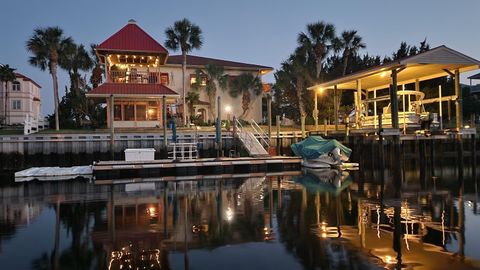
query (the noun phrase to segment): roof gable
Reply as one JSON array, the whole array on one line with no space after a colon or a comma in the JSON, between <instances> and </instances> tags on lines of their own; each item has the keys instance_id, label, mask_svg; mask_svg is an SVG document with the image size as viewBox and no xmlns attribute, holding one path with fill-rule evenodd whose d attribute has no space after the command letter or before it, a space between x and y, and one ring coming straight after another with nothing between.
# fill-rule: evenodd
<instances>
[{"instance_id":1,"label":"roof gable","mask_svg":"<svg viewBox=\"0 0 480 270\"><path fill-rule=\"evenodd\" d=\"M123 51L144 52L159 53L164 54L168 54L168 51L159 43L141 28L138 26L134 20L130 20L128 24L104 41L97 46L97 51Z\"/></svg>"},{"instance_id":2,"label":"roof gable","mask_svg":"<svg viewBox=\"0 0 480 270\"><path fill-rule=\"evenodd\" d=\"M479 66L480 62L477 60L445 46L440 46L425 52L409 57L399 60L399 64L450 64L469 65L473 64Z\"/></svg>"}]
</instances>

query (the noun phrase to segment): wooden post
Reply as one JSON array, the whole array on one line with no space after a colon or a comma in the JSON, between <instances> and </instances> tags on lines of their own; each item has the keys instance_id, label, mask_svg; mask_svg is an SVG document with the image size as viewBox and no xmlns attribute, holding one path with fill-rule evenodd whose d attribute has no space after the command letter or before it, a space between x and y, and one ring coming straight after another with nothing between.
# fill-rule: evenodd
<instances>
[{"instance_id":1,"label":"wooden post","mask_svg":"<svg viewBox=\"0 0 480 270\"><path fill-rule=\"evenodd\" d=\"M327 136L327 119L324 119L324 136Z\"/></svg>"},{"instance_id":2,"label":"wooden post","mask_svg":"<svg viewBox=\"0 0 480 270\"><path fill-rule=\"evenodd\" d=\"M222 153L222 141L221 122L221 98L219 95L217 98L217 133L216 131L217 137L217 143L218 153L218 157L223 156Z\"/></svg>"},{"instance_id":3,"label":"wooden post","mask_svg":"<svg viewBox=\"0 0 480 270\"><path fill-rule=\"evenodd\" d=\"M314 91L314 106L313 115L315 127L315 131L319 130L318 129L318 92L316 88Z\"/></svg>"},{"instance_id":4,"label":"wooden post","mask_svg":"<svg viewBox=\"0 0 480 270\"><path fill-rule=\"evenodd\" d=\"M337 85L334 85L334 109L335 127L335 131L338 131L338 115L339 107L341 100L339 100L337 89Z\"/></svg>"},{"instance_id":5,"label":"wooden post","mask_svg":"<svg viewBox=\"0 0 480 270\"><path fill-rule=\"evenodd\" d=\"M403 133L406 134L406 106L405 93L403 93L402 98L403 119ZM402 91L405 91L405 86L403 83L402 87Z\"/></svg>"},{"instance_id":6,"label":"wooden post","mask_svg":"<svg viewBox=\"0 0 480 270\"><path fill-rule=\"evenodd\" d=\"M438 89L439 93L439 118L440 130L443 130L443 116L442 99L442 87L443 86L439 85L439 91Z\"/></svg>"},{"instance_id":7,"label":"wooden post","mask_svg":"<svg viewBox=\"0 0 480 270\"><path fill-rule=\"evenodd\" d=\"M281 141L280 134L280 116L278 115L276 115L276 126L277 146L277 155L280 155L281 149L282 139Z\"/></svg>"},{"instance_id":8,"label":"wooden post","mask_svg":"<svg viewBox=\"0 0 480 270\"><path fill-rule=\"evenodd\" d=\"M374 94L373 92L374 100L374 129L378 128L377 127L377 99L376 101L377 96L376 94L377 90L375 89L373 90Z\"/></svg>"},{"instance_id":9,"label":"wooden post","mask_svg":"<svg viewBox=\"0 0 480 270\"><path fill-rule=\"evenodd\" d=\"M397 84L397 71L398 70L394 69L391 72L391 80L390 93L391 113L391 118L392 128L397 129L399 129L398 108Z\"/></svg>"},{"instance_id":10,"label":"wooden post","mask_svg":"<svg viewBox=\"0 0 480 270\"><path fill-rule=\"evenodd\" d=\"M267 96L267 111L268 117L267 121L268 125L268 135L269 141L271 140L271 136L272 120L272 97L269 93Z\"/></svg>"},{"instance_id":11,"label":"wooden post","mask_svg":"<svg viewBox=\"0 0 480 270\"><path fill-rule=\"evenodd\" d=\"M115 147L115 141L114 122L114 96L112 95L110 95L110 105L109 109L110 117L110 149L112 161L114 159Z\"/></svg>"},{"instance_id":12,"label":"wooden post","mask_svg":"<svg viewBox=\"0 0 480 270\"><path fill-rule=\"evenodd\" d=\"M168 145L167 136L167 111L166 100L166 96L163 96L162 99L162 109L163 133L163 145L166 150L167 148L167 143Z\"/></svg>"},{"instance_id":13,"label":"wooden post","mask_svg":"<svg viewBox=\"0 0 480 270\"><path fill-rule=\"evenodd\" d=\"M460 88L460 79L459 70L457 69L454 74L455 76L455 81L454 79L455 85L456 107L456 126L457 130L461 130L459 129L462 128L463 124L463 119L462 115L463 111L462 104L463 106L462 96L462 92Z\"/></svg>"},{"instance_id":14,"label":"wooden post","mask_svg":"<svg viewBox=\"0 0 480 270\"><path fill-rule=\"evenodd\" d=\"M305 117L303 114L301 117L301 126L302 138L303 140L306 136L305 133Z\"/></svg>"}]
</instances>

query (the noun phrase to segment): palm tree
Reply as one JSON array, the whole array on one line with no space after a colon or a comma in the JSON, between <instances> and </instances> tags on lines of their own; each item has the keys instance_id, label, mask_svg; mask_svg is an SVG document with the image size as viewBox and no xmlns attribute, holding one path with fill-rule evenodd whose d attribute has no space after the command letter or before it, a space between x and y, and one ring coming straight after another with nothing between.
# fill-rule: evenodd
<instances>
[{"instance_id":1,"label":"palm tree","mask_svg":"<svg viewBox=\"0 0 480 270\"><path fill-rule=\"evenodd\" d=\"M205 90L208 96L209 102L209 111L211 119L215 119L215 101L217 94L217 85L223 90L227 90L228 75L224 73L224 67L211 64L207 64L204 70L200 69L196 71L197 81L191 86L197 89L202 88L202 83L201 76L206 76L206 81Z\"/></svg>"},{"instance_id":2,"label":"palm tree","mask_svg":"<svg viewBox=\"0 0 480 270\"><path fill-rule=\"evenodd\" d=\"M51 75L53 83L55 113L55 127L58 132L59 128L59 113L58 115L59 100L58 87L57 70L60 59L64 53L67 46L73 42L71 38L63 36L63 30L58 27L49 27L47 28L36 28L33 34L26 44L27 50L34 55L29 58L29 63L33 66L37 67L44 71L48 68L49 72Z\"/></svg>"},{"instance_id":3,"label":"palm tree","mask_svg":"<svg viewBox=\"0 0 480 270\"><path fill-rule=\"evenodd\" d=\"M199 95L198 91L194 90L193 91L189 91L185 99L186 103L188 106L190 118L191 118L194 116L194 104L198 102L199 100ZM189 119L191 120L193 119Z\"/></svg>"},{"instance_id":4,"label":"palm tree","mask_svg":"<svg viewBox=\"0 0 480 270\"><path fill-rule=\"evenodd\" d=\"M316 78L320 80L320 76L322 69L323 61L334 46L335 32L335 28L333 24L329 24L322 21L316 23L308 24L306 32L301 32L298 36L297 41L300 47L302 47L308 51L315 59L316 63Z\"/></svg>"},{"instance_id":5,"label":"palm tree","mask_svg":"<svg viewBox=\"0 0 480 270\"><path fill-rule=\"evenodd\" d=\"M244 119L248 114L250 108L251 98L251 92L256 96L261 94L263 90L261 81L259 77L255 76L251 73L242 73L231 82L230 95L235 98L242 93L242 111L243 109L242 115L238 118Z\"/></svg>"},{"instance_id":6,"label":"palm tree","mask_svg":"<svg viewBox=\"0 0 480 270\"><path fill-rule=\"evenodd\" d=\"M60 55L59 62L59 66L68 71L71 82L71 88L73 88L77 96L81 95L80 94L80 84L81 76L79 71L87 71L92 68L94 63L89 54L85 49L83 45L78 45L72 42L68 44L65 48L64 53Z\"/></svg>"},{"instance_id":7,"label":"palm tree","mask_svg":"<svg viewBox=\"0 0 480 270\"><path fill-rule=\"evenodd\" d=\"M356 30L351 30L349 31L343 31L341 35L337 40L337 48L342 51L343 66L343 70L342 75L346 75L349 58L353 56L357 55L358 51L367 47L362 41L362 37L358 35Z\"/></svg>"},{"instance_id":8,"label":"palm tree","mask_svg":"<svg viewBox=\"0 0 480 270\"><path fill-rule=\"evenodd\" d=\"M7 116L8 96L8 82L14 82L16 78L15 73L15 69L13 68L9 68L11 67L7 64L8 65L0 65L0 82L4 82L5 83L4 92L4 123L7 124Z\"/></svg>"},{"instance_id":9,"label":"palm tree","mask_svg":"<svg viewBox=\"0 0 480 270\"><path fill-rule=\"evenodd\" d=\"M165 42L165 46L169 49L176 51L180 49L183 58L182 65L182 86L183 106L184 124L187 124L186 108L185 104L186 92L186 78L185 80L187 61L187 54L195 49L200 49L203 43L203 39L202 32L200 27L190 22L187 18L182 19L184 20L176 21L173 26L167 28L165 32L167 39Z\"/></svg>"}]
</instances>

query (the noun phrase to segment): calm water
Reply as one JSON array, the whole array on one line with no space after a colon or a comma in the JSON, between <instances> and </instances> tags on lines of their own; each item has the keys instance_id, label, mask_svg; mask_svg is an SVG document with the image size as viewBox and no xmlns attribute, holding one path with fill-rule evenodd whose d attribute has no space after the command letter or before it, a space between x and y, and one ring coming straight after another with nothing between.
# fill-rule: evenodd
<instances>
[{"instance_id":1,"label":"calm water","mask_svg":"<svg viewBox=\"0 0 480 270\"><path fill-rule=\"evenodd\" d=\"M386 166L394 169L378 170L376 162L365 162L361 170L348 174L335 171L307 172L291 172L276 176L194 181L122 183L111 185L100 185L83 181L65 182L35 182L0 185L0 269L233 269L380 269L384 268L435 269L480 269L480 208L475 169L452 159L435 163L403 159L399 168L393 156Z\"/></svg>"}]
</instances>

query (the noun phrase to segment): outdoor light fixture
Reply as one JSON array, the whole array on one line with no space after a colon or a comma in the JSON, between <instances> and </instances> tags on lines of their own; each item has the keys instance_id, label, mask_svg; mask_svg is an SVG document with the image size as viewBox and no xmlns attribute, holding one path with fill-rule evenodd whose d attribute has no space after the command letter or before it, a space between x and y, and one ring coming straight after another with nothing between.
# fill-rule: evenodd
<instances>
[{"instance_id":1,"label":"outdoor light fixture","mask_svg":"<svg viewBox=\"0 0 480 270\"><path fill-rule=\"evenodd\" d=\"M387 72L385 71L380 74L380 75L382 78L386 76L387 74Z\"/></svg>"},{"instance_id":2,"label":"outdoor light fixture","mask_svg":"<svg viewBox=\"0 0 480 270\"><path fill-rule=\"evenodd\" d=\"M227 105L226 107L225 105L225 112L230 113L232 109L231 106Z\"/></svg>"},{"instance_id":3,"label":"outdoor light fixture","mask_svg":"<svg viewBox=\"0 0 480 270\"><path fill-rule=\"evenodd\" d=\"M324 90L322 87L319 87L318 89L318 93L322 94Z\"/></svg>"},{"instance_id":4,"label":"outdoor light fixture","mask_svg":"<svg viewBox=\"0 0 480 270\"><path fill-rule=\"evenodd\" d=\"M149 109L148 112L149 115L153 115L155 111L153 109Z\"/></svg>"}]
</instances>

